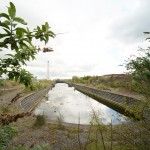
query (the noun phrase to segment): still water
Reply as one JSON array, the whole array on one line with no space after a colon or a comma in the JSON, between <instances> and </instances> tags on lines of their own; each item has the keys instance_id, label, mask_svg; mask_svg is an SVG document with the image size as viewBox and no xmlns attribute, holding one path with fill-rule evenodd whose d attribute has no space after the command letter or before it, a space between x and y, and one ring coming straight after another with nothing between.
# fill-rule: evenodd
<instances>
[{"instance_id":1,"label":"still water","mask_svg":"<svg viewBox=\"0 0 150 150\"><path fill-rule=\"evenodd\" d=\"M57 118L62 118L64 122L78 124L80 119L80 124L90 124L91 119L92 121L93 112L95 112L98 117L100 122L102 122L106 124L110 123L112 119L112 124L117 124L123 121L125 121L125 117L124 117L120 114L106 106L87 96L74 89L74 87L68 87L68 85L64 83L57 83L54 88L48 93L47 98L44 98L38 106L34 111L35 115L42 114L40 115L44 114L47 118L49 120L57 121L59 119Z\"/></svg>"}]
</instances>

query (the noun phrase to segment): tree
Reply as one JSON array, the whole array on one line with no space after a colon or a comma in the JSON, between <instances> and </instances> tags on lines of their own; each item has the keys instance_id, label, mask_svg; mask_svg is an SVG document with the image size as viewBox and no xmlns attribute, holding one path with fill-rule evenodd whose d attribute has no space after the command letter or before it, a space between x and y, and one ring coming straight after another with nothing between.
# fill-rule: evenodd
<instances>
[{"instance_id":1,"label":"tree","mask_svg":"<svg viewBox=\"0 0 150 150\"><path fill-rule=\"evenodd\" d=\"M0 51L7 51L9 48L13 53L5 55L5 58L1 58L0 61L0 77L4 74L8 76L9 79L14 79L20 83L22 83L26 86L29 86L31 83L33 75L29 72L22 68L23 65L26 65L26 62L32 60L30 59L35 59L35 55L39 52L37 51L49 52L53 50L50 48L45 48L41 49L33 44L33 39L44 41L46 45L49 40L49 37L55 38L55 33L53 33L50 29L48 22L41 26L42 27L38 26L32 31L30 31L28 27L26 27L27 23L21 18L16 16L16 10L15 5L11 2L10 1L10 5L8 8L8 13L0 13L0 26L2 31L0 34Z\"/></svg>"},{"instance_id":2,"label":"tree","mask_svg":"<svg viewBox=\"0 0 150 150\"><path fill-rule=\"evenodd\" d=\"M132 83L135 91L136 91L141 94L145 97L144 101L145 101L144 103L136 107L136 111L138 112L139 111L145 119L149 118L149 114L150 98L150 47L146 48L148 49L139 48L140 52L142 52L139 57L133 58L129 58L125 66L126 68L129 72L132 78ZM145 32L145 34L150 34L150 32ZM150 38L148 38L145 40L149 39L150 39Z\"/></svg>"},{"instance_id":3,"label":"tree","mask_svg":"<svg viewBox=\"0 0 150 150\"><path fill-rule=\"evenodd\" d=\"M140 93L144 95L147 99L150 98L150 47L146 48L148 49L144 49L140 48L140 51L144 54L142 54L139 56L135 58L129 59L128 60L126 65L127 71L128 69L132 77L133 81L135 85L134 88Z\"/></svg>"}]
</instances>

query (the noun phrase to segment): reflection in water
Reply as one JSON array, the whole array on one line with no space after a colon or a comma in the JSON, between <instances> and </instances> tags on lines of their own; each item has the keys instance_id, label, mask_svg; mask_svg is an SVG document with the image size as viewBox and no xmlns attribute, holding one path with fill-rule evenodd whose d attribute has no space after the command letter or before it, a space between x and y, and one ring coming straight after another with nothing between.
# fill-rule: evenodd
<instances>
[{"instance_id":1,"label":"reflection in water","mask_svg":"<svg viewBox=\"0 0 150 150\"><path fill-rule=\"evenodd\" d=\"M87 96L73 89L75 88L71 87L68 87L68 85L63 83L58 83L60 84L56 84L54 88L50 91L49 92L47 96L49 98L46 98L41 102L37 108L36 108L34 113L37 115L39 114L43 114L46 115L49 120L57 120L57 117L61 115L60 114L63 116L64 120L64 122L73 123L78 123L79 118L80 116L80 124L89 124L91 120L93 112L93 109L99 117L102 122L106 124L110 122L112 118L112 123L115 124L119 123L120 121L124 121L124 117L120 115L120 114L106 106ZM119 117L119 121L118 119L115 119Z\"/></svg>"}]
</instances>

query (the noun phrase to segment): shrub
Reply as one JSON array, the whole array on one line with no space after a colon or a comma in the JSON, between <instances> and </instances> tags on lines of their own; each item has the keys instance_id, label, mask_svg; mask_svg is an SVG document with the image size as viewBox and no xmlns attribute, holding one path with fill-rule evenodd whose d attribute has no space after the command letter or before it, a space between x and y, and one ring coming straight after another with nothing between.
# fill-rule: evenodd
<instances>
[{"instance_id":1,"label":"shrub","mask_svg":"<svg viewBox=\"0 0 150 150\"><path fill-rule=\"evenodd\" d=\"M102 89L107 89L107 87L103 84L101 83L97 85L97 88Z\"/></svg>"}]
</instances>

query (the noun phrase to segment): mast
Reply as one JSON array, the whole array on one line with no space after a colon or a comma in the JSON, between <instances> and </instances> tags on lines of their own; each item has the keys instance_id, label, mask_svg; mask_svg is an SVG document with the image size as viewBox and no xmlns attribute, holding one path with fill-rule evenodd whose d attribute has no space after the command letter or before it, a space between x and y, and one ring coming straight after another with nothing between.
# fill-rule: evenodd
<instances>
[{"instance_id":1,"label":"mast","mask_svg":"<svg viewBox=\"0 0 150 150\"><path fill-rule=\"evenodd\" d=\"M47 80L49 80L49 60L47 63Z\"/></svg>"}]
</instances>

